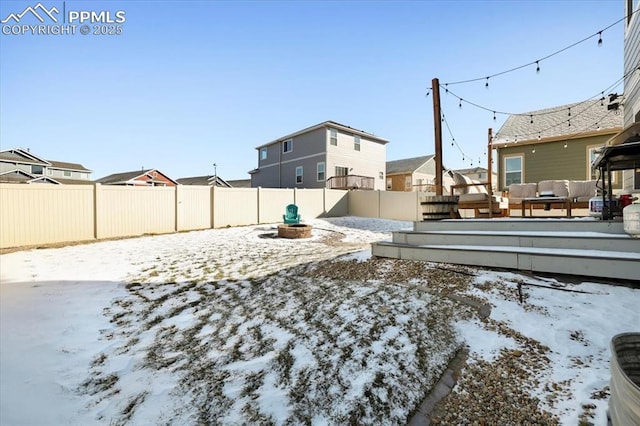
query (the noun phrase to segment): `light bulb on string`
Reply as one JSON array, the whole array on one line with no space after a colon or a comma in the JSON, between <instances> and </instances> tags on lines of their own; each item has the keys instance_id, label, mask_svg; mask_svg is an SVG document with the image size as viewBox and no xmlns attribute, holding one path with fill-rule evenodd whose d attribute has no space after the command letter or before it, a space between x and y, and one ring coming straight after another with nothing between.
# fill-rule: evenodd
<instances>
[{"instance_id":1,"label":"light bulb on string","mask_svg":"<svg viewBox=\"0 0 640 426\"><path fill-rule=\"evenodd\" d=\"M530 115L530 124L533 124L533 117L534 116Z\"/></svg>"},{"instance_id":2,"label":"light bulb on string","mask_svg":"<svg viewBox=\"0 0 640 426\"><path fill-rule=\"evenodd\" d=\"M572 126L571 125L571 121L569 119L568 121L568 127Z\"/></svg>"},{"instance_id":3,"label":"light bulb on string","mask_svg":"<svg viewBox=\"0 0 640 426\"><path fill-rule=\"evenodd\" d=\"M489 88L489 77L486 77L485 88Z\"/></svg>"},{"instance_id":4,"label":"light bulb on string","mask_svg":"<svg viewBox=\"0 0 640 426\"><path fill-rule=\"evenodd\" d=\"M567 145L567 141L565 141L563 147L563 148L567 148L568 144Z\"/></svg>"},{"instance_id":5,"label":"light bulb on string","mask_svg":"<svg viewBox=\"0 0 640 426\"><path fill-rule=\"evenodd\" d=\"M601 92L602 96L600 100L600 106L604 106L604 101L605 97L604 96L604 92Z\"/></svg>"},{"instance_id":6,"label":"light bulb on string","mask_svg":"<svg viewBox=\"0 0 640 426\"><path fill-rule=\"evenodd\" d=\"M599 47L601 47L603 43L602 36L602 31L601 31L598 33L599 37L598 41L597 43Z\"/></svg>"},{"instance_id":7,"label":"light bulb on string","mask_svg":"<svg viewBox=\"0 0 640 426\"><path fill-rule=\"evenodd\" d=\"M461 110L462 106L462 98L460 98L459 101L459 107Z\"/></svg>"},{"instance_id":8,"label":"light bulb on string","mask_svg":"<svg viewBox=\"0 0 640 426\"><path fill-rule=\"evenodd\" d=\"M445 84L445 93L449 94L447 93L449 93L448 87L448 84Z\"/></svg>"},{"instance_id":9,"label":"light bulb on string","mask_svg":"<svg viewBox=\"0 0 640 426\"><path fill-rule=\"evenodd\" d=\"M497 112L493 111L493 119L495 122L496 118L496 113Z\"/></svg>"},{"instance_id":10,"label":"light bulb on string","mask_svg":"<svg viewBox=\"0 0 640 426\"><path fill-rule=\"evenodd\" d=\"M541 134L539 131L537 138L539 140L541 140Z\"/></svg>"},{"instance_id":11,"label":"light bulb on string","mask_svg":"<svg viewBox=\"0 0 640 426\"><path fill-rule=\"evenodd\" d=\"M536 73L540 73L540 70L539 61L534 62L536 63Z\"/></svg>"},{"instance_id":12,"label":"light bulb on string","mask_svg":"<svg viewBox=\"0 0 640 426\"><path fill-rule=\"evenodd\" d=\"M568 111L568 115L570 118L571 114L571 109L569 106Z\"/></svg>"},{"instance_id":13,"label":"light bulb on string","mask_svg":"<svg viewBox=\"0 0 640 426\"><path fill-rule=\"evenodd\" d=\"M536 149L534 148L530 151L533 153L537 152L536 151Z\"/></svg>"}]
</instances>

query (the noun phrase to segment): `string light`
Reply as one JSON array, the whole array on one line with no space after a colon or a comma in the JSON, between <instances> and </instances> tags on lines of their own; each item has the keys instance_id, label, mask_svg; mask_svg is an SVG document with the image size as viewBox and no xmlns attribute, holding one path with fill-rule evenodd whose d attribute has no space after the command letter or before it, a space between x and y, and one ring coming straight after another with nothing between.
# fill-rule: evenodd
<instances>
[{"instance_id":1,"label":"string light","mask_svg":"<svg viewBox=\"0 0 640 426\"><path fill-rule=\"evenodd\" d=\"M567 148L568 144L567 145L567 141L565 141L563 147L563 148Z\"/></svg>"},{"instance_id":2,"label":"string light","mask_svg":"<svg viewBox=\"0 0 640 426\"><path fill-rule=\"evenodd\" d=\"M493 111L493 120L496 121L496 111Z\"/></svg>"},{"instance_id":3,"label":"string light","mask_svg":"<svg viewBox=\"0 0 640 426\"><path fill-rule=\"evenodd\" d=\"M539 73L540 71L539 61L535 61L536 67L536 73Z\"/></svg>"},{"instance_id":4,"label":"string light","mask_svg":"<svg viewBox=\"0 0 640 426\"><path fill-rule=\"evenodd\" d=\"M461 110L462 106L462 102L463 100L461 97L459 100L459 107Z\"/></svg>"},{"instance_id":5,"label":"string light","mask_svg":"<svg viewBox=\"0 0 640 426\"><path fill-rule=\"evenodd\" d=\"M634 15L640 9L636 9L628 15L623 17L604 28L582 39L556 51L537 60L509 69L486 76L486 74L480 77L445 83L450 85L468 83L482 80L510 73L527 67L531 65L535 64L538 72L539 72L539 63L543 61L566 51L598 35L598 45L602 45L602 33Z\"/></svg>"},{"instance_id":6,"label":"string light","mask_svg":"<svg viewBox=\"0 0 640 426\"><path fill-rule=\"evenodd\" d=\"M488 88L489 88L489 77L486 77L485 87Z\"/></svg>"},{"instance_id":7,"label":"string light","mask_svg":"<svg viewBox=\"0 0 640 426\"><path fill-rule=\"evenodd\" d=\"M530 124L533 124L533 115L530 115Z\"/></svg>"}]
</instances>

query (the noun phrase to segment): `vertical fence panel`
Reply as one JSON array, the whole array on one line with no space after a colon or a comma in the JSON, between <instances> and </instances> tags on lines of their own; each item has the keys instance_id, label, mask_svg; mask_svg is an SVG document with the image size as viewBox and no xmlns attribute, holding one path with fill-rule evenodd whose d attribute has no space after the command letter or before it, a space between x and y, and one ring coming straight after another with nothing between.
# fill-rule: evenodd
<instances>
[{"instance_id":1,"label":"vertical fence panel","mask_svg":"<svg viewBox=\"0 0 640 426\"><path fill-rule=\"evenodd\" d=\"M93 187L89 185L71 185L57 186L46 184L0 184L0 248L74 241L89 240L93 238Z\"/></svg>"},{"instance_id":2,"label":"vertical fence panel","mask_svg":"<svg viewBox=\"0 0 640 426\"><path fill-rule=\"evenodd\" d=\"M168 233L175 231L176 215L175 187L145 187L100 185L96 187L100 201L98 215L99 219L97 237L102 238Z\"/></svg>"},{"instance_id":3,"label":"vertical fence panel","mask_svg":"<svg viewBox=\"0 0 640 426\"><path fill-rule=\"evenodd\" d=\"M325 189L324 192L325 213L327 217L335 217L346 216L350 214L349 209L349 191L343 190L339 190Z\"/></svg>"},{"instance_id":4,"label":"vertical fence panel","mask_svg":"<svg viewBox=\"0 0 640 426\"><path fill-rule=\"evenodd\" d=\"M310 219L320 217L325 214L324 208L324 189L295 189L295 203L299 208L299 212L302 216L302 220Z\"/></svg>"},{"instance_id":5,"label":"vertical fence panel","mask_svg":"<svg viewBox=\"0 0 640 426\"><path fill-rule=\"evenodd\" d=\"M213 190L214 194L214 223L216 228L231 226L238 226L258 224L258 210L257 189L253 188L221 188L217 187Z\"/></svg>"},{"instance_id":6,"label":"vertical fence panel","mask_svg":"<svg viewBox=\"0 0 640 426\"><path fill-rule=\"evenodd\" d=\"M180 185L176 187L177 231L204 229L211 227L211 187L207 186L198 186Z\"/></svg>"},{"instance_id":7,"label":"vertical fence panel","mask_svg":"<svg viewBox=\"0 0 640 426\"><path fill-rule=\"evenodd\" d=\"M259 207L260 211L260 223L271 223L282 222L285 211L287 205L294 203L294 189L260 188L260 203Z\"/></svg>"},{"instance_id":8,"label":"vertical fence panel","mask_svg":"<svg viewBox=\"0 0 640 426\"><path fill-rule=\"evenodd\" d=\"M356 190L349 192L348 201L348 210L350 215L363 217L380 218L380 213L379 203L381 191L374 191Z\"/></svg>"},{"instance_id":9,"label":"vertical fence panel","mask_svg":"<svg viewBox=\"0 0 640 426\"><path fill-rule=\"evenodd\" d=\"M416 216L417 211L416 207L418 203L417 196L418 192L381 191L379 194L380 196L380 218L407 221L416 221L418 220Z\"/></svg>"}]
</instances>

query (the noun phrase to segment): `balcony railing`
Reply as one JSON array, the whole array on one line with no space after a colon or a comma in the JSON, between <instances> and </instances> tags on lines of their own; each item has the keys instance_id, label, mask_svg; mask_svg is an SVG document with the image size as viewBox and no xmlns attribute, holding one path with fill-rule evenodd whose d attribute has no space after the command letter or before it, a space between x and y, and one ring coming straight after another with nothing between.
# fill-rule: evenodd
<instances>
[{"instance_id":1,"label":"balcony railing","mask_svg":"<svg viewBox=\"0 0 640 426\"><path fill-rule=\"evenodd\" d=\"M349 190L353 189L368 190L374 190L375 184L375 178L371 177L355 175L346 175L342 176L334 176L327 179L327 188L332 189L338 189Z\"/></svg>"}]
</instances>

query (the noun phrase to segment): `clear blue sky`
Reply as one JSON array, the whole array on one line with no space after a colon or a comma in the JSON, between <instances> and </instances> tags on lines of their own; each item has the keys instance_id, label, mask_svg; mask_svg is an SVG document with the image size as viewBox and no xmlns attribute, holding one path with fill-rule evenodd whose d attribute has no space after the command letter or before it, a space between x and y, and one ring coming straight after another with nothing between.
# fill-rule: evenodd
<instances>
[{"instance_id":1,"label":"clear blue sky","mask_svg":"<svg viewBox=\"0 0 640 426\"><path fill-rule=\"evenodd\" d=\"M432 97L425 95L435 76L443 83L491 75L539 59L607 27L624 16L624 0L526 1L261 1L229 2L207 1L41 1L45 7L69 11L126 11L121 35L81 35L78 28L76 35L0 35L0 148L22 147L48 159L80 163L93 170L95 179L112 173L154 167L174 178L212 174L214 161L219 175L226 179L246 179L257 164L256 146L329 119L387 138L387 161L434 153ZM525 112L589 99L622 77L624 24L620 23L602 33L603 45L597 47L597 37L540 63L540 74L534 66L491 79L488 90L483 81L449 87L460 97L498 111ZM464 162L445 128L443 140L445 167L460 168L486 164L487 128L498 130L505 118L464 104L461 110L455 97L442 93L442 107L457 143L467 156ZM0 20L38 2L1 1ZM22 23L39 24L32 16L24 16Z\"/></svg>"}]
</instances>

